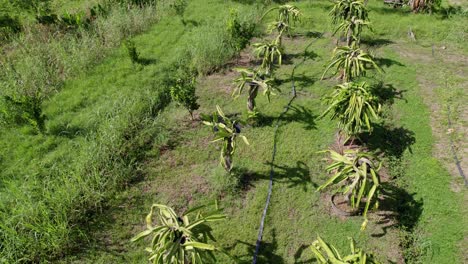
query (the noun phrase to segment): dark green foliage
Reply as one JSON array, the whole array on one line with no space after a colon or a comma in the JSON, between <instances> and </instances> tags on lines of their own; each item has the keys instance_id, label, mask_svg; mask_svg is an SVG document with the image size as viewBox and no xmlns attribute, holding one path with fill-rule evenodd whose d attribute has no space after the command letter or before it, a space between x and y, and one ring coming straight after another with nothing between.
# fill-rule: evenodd
<instances>
[{"instance_id":1,"label":"dark green foliage","mask_svg":"<svg viewBox=\"0 0 468 264\"><path fill-rule=\"evenodd\" d=\"M138 52L135 44L134 41L128 39L128 40L125 41L125 46L127 50L127 51L132 63L135 64L139 63L139 54Z\"/></svg>"},{"instance_id":2,"label":"dark green foliage","mask_svg":"<svg viewBox=\"0 0 468 264\"><path fill-rule=\"evenodd\" d=\"M150 5L156 5L157 1L158 0L113 0L116 2L120 4L128 5L132 5L142 7Z\"/></svg>"},{"instance_id":3,"label":"dark green foliage","mask_svg":"<svg viewBox=\"0 0 468 264\"><path fill-rule=\"evenodd\" d=\"M6 14L4 15L0 15L0 40L5 39L7 39L11 34L15 34L21 31L21 27L22 27L21 23L18 17L11 17L10 15Z\"/></svg>"},{"instance_id":4,"label":"dark green foliage","mask_svg":"<svg viewBox=\"0 0 468 264\"><path fill-rule=\"evenodd\" d=\"M1 112L3 112L1 117L4 123L17 124L27 123L39 132L43 133L45 129L45 123L46 117L43 113L42 108L42 97L38 96L28 97L30 96L25 96L15 97L5 96L4 99L5 109Z\"/></svg>"},{"instance_id":5,"label":"dark green foliage","mask_svg":"<svg viewBox=\"0 0 468 264\"><path fill-rule=\"evenodd\" d=\"M83 13L75 13L75 14L67 12L61 16L60 15L59 21L61 26L67 28L80 28L88 26L90 22L90 19L86 17L87 16Z\"/></svg>"},{"instance_id":6,"label":"dark green foliage","mask_svg":"<svg viewBox=\"0 0 468 264\"><path fill-rule=\"evenodd\" d=\"M177 78L173 84L170 88L170 92L172 99L182 106L188 110L193 121L193 112L199 108L199 104L197 102L198 97L196 96L196 92L195 77L188 76L184 78Z\"/></svg>"},{"instance_id":7,"label":"dark green foliage","mask_svg":"<svg viewBox=\"0 0 468 264\"><path fill-rule=\"evenodd\" d=\"M183 23L185 24L184 18L184 14L186 9L188 5L188 1L186 0L174 0L174 1L170 6L175 12L177 15L181 17Z\"/></svg>"},{"instance_id":8,"label":"dark green foliage","mask_svg":"<svg viewBox=\"0 0 468 264\"><path fill-rule=\"evenodd\" d=\"M256 25L250 21L241 21L239 18L238 11L233 9L232 9L229 17L227 23L227 31L229 35L230 39L230 43L235 50L239 52L243 49L250 43L250 39L253 37Z\"/></svg>"},{"instance_id":9,"label":"dark green foliage","mask_svg":"<svg viewBox=\"0 0 468 264\"><path fill-rule=\"evenodd\" d=\"M45 13L50 11L50 0L9 0L9 1L12 5L14 7L18 9L27 11L33 13L37 14L41 13Z\"/></svg>"},{"instance_id":10,"label":"dark green foliage","mask_svg":"<svg viewBox=\"0 0 468 264\"><path fill-rule=\"evenodd\" d=\"M107 17L107 16L109 13L109 7L104 5L98 4L89 9L91 19L95 19L97 17Z\"/></svg>"}]
</instances>

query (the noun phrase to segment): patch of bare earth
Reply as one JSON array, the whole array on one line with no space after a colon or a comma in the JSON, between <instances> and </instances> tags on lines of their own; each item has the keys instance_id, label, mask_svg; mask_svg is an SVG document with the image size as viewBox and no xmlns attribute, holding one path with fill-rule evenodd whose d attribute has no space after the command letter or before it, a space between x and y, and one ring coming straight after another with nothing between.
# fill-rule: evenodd
<instances>
[{"instance_id":1,"label":"patch of bare earth","mask_svg":"<svg viewBox=\"0 0 468 264\"><path fill-rule=\"evenodd\" d=\"M433 154L437 158L444 164L454 178L451 185L451 190L458 193L463 191L463 202L462 209L465 216L468 212L468 192L461 177L452 154L450 137L452 137L455 151L463 171L468 174L468 169L466 165L468 161L468 128L466 125L468 121L468 110L466 102L466 93L468 90L468 81L460 81L456 83L457 87L462 90L462 98L454 98L453 101L459 103L457 111L452 108L451 115L452 127L450 128L446 125L448 122L448 114L447 102L444 102L436 92L437 89L453 89L453 87L441 85L444 72L448 72L450 76L445 76L445 78L450 77L466 80L468 73L468 56L459 51L455 51L443 46L428 48L413 48L409 45L400 43L393 45L395 49L401 56L410 62L415 64L418 76L417 78L422 96L426 104L431 109L431 122L432 132L435 139ZM463 263L468 263L468 249L465 244L468 240L468 236L465 232L464 238L460 244ZM427 74L426 71L439 73L439 77L437 74Z\"/></svg>"}]
</instances>

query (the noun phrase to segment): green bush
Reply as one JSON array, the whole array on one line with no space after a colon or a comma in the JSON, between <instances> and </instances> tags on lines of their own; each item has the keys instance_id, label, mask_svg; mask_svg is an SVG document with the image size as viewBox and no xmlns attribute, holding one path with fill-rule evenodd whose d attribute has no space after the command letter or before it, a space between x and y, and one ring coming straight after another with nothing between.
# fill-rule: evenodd
<instances>
[{"instance_id":1,"label":"green bush","mask_svg":"<svg viewBox=\"0 0 468 264\"><path fill-rule=\"evenodd\" d=\"M125 46L130 59L133 64L137 64L139 61L139 54L135 45L134 41L130 40L126 40L125 42Z\"/></svg>"},{"instance_id":2,"label":"green bush","mask_svg":"<svg viewBox=\"0 0 468 264\"><path fill-rule=\"evenodd\" d=\"M250 40L254 35L256 25L251 21L246 20L242 21L239 17L238 10L231 9L229 17L227 21L227 31L230 38L229 40L230 44L235 50L236 52L240 52L243 49L250 44Z\"/></svg>"}]
</instances>

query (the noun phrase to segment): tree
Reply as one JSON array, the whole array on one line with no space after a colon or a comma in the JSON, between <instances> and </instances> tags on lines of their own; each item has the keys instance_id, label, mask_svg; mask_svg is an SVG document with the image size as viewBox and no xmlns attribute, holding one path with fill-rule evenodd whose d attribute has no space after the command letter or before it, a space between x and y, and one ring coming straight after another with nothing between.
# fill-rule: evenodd
<instances>
[{"instance_id":1,"label":"tree","mask_svg":"<svg viewBox=\"0 0 468 264\"><path fill-rule=\"evenodd\" d=\"M322 80L330 68L335 67L336 69L335 73L341 72L340 76L339 78L347 82L351 81L354 78L361 76L365 76L368 69L368 65L375 69L379 72L382 72L382 70L375 62L372 56L361 49L354 43L350 46L336 47L334 50L331 63L327 67L322 76Z\"/></svg>"},{"instance_id":2,"label":"tree","mask_svg":"<svg viewBox=\"0 0 468 264\"><path fill-rule=\"evenodd\" d=\"M341 23L343 21L349 21L353 18L364 21L368 21L368 11L363 1L361 0L339 0L335 2L335 3L332 9L329 14L332 18L332 23L335 24Z\"/></svg>"},{"instance_id":3,"label":"tree","mask_svg":"<svg viewBox=\"0 0 468 264\"><path fill-rule=\"evenodd\" d=\"M153 204L149 213L146 218L146 223L147 229L131 239L132 243L148 236L152 236L150 247L146 249L150 254L149 260L155 264L164 264L168 263L181 264L189 263L193 264L209 262L213 262L217 261L212 251L219 250L214 245L208 244L208 238L214 239L210 233L210 229L208 223L225 219L226 215L222 214L220 210L216 207L214 211L207 213L200 212L206 206L195 207L178 216L173 209L165 205L157 204ZM153 224L153 217L155 213L158 220L156 225Z\"/></svg>"},{"instance_id":4,"label":"tree","mask_svg":"<svg viewBox=\"0 0 468 264\"><path fill-rule=\"evenodd\" d=\"M352 46L352 42L356 42L358 46L360 44L361 36L362 31L364 27L369 27L370 23L369 21L359 19L353 16L350 20L346 20L341 22L341 23L336 29L333 34L335 35L337 32L341 32L341 34L346 36L346 42L348 46Z\"/></svg>"},{"instance_id":5,"label":"tree","mask_svg":"<svg viewBox=\"0 0 468 264\"><path fill-rule=\"evenodd\" d=\"M247 107L250 112L254 112L256 104L255 101L260 87L263 91L263 96L264 94L267 98L270 102L270 96L275 95L274 90L277 90L271 83L273 80L267 77L258 70L254 70L248 69L240 68L236 70L242 75L234 81L237 85L233 93L233 96L237 97L241 95L243 91L246 86L248 87L247 93L248 93Z\"/></svg>"},{"instance_id":6,"label":"tree","mask_svg":"<svg viewBox=\"0 0 468 264\"><path fill-rule=\"evenodd\" d=\"M268 27L269 31L272 32L275 28L278 33L277 39L280 46L282 42L282 36L285 31L290 35L291 25L299 21L301 16L302 15L300 11L296 6L287 4L285 5L278 6L270 9L262 16L262 19L268 14L273 11L278 9L278 13L275 21L271 22Z\"/></svg>"},{"instance_id":7,"label":"tree","mask_svg":"<svg viewBox=\"0 0 468 264\"><path fill-rule=\"evenodd\" d=\"M250 145L246 137L242 135L240 135L241 131L240 122L236 120L231 120L222 112L221 108L217 105L217 111L212 116L206 115L201 116L204 124L212 128L215 138L212 142L222 141L222 146L220 158L221 163L227 172L231 171L233 166L232 157L235 152L236 148L236 141L238 137L242 138L245 144Z\"/></svg>"},{"instance_id":8,"label":"tree","mask_svg":"<svg viewBox=\"0 0 468 264\"><path fill-rule=\"evenodd\" d=\"M318 263L323 264L379 264L374 258L372 254L365 253L363 250L356 247L355 242L352 238L348 238L350 241L351 254L341 257L341 255L335 247L321 239L319 235L316 241L313 242L310 248L316 257Z\"/></svg>"},{"instance_id":9,"label":"tree","mask_svg":"<svg viewBox=\"0 0 468 264\"><path fill-rule=\"evenodd\" d=\"M278 15L277 13L276 21L280 22L284 24L290 25L299 21L302 14L301 14L300 10L296 6L288 4L287 4L279 6L275 7L274 7L265 12L261 19L263 19L266 15L275 10L278 10Z\"/></svg>"},{"instance_id":10,"label":"tree","mask_svg":"<svg viewBox=\"0 0 468 264\"><path fill-rule=\"evenodd\" d=\"M190 115L192 120L194 119L193 114L195 110L199 109L199 104L197 103L198 97L196 96L196 92L195 77L186 77L184 78L177 78L174 83L170 88L170 92L172 99L182 106L186 108Z\"/></svg>"},{"instance_id":11,"label":"tree","mask_svg":"<svg viewBox=\"0 0 468 264\"><path fill-rule=\"evenodd\" d=\"M261 68L264 70L266 75L271 75L275 64L282 65L282 48L279 42L279 39L276 39L271 42L266 42L266 41L258 43L253 44L255 51L256 56L262 60Z\"/></svg>"},{"instance_id":12,"label":"tree","mask_svg":"<svg viewBox=\"0 0 468 264\"><path fill-rule=\"evenodd\" d=\"M328 187L334 187L334 193L338 193L342 194L354 209L358 209L365 199L365 206L363 212L364 221L361 228L365 229L367 222L367 213L371 204L378 208L378 203L377 199L380 189L380 178L378 173L381 167L381 162L373 161L376 159L372 154L355 150L345 150L343 155L332 150L326 150L330 155L332 162L325 170L333 175L326 182L317 189L318 192Z\"/></svg>"},{"instance_id":13,"label":"tree","mask_svg":"<svg viewBox=\"0 0 468 264\"><path fill-rule=\"evenodd\" d=\"M349 137L355 137L364 132L371 132L372 128L371 121L379 118L378 115L381 109L380 101L378 97L372 93L371 88L365 82L357 83L351 82L338 85L334 87L334 91L328 96L324 98L323 102L330 106L321 114L320 119L329 114L331 114L331 120L338 119L338 127Z\"/></svg>"}]
</instances>

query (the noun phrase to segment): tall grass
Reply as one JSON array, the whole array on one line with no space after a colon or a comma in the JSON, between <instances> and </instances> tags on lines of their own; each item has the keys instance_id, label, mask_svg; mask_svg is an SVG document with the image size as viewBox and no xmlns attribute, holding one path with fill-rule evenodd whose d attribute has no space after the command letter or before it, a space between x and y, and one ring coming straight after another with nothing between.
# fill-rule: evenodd
<instances>
[{"instance_id":1,"label":"tall grass","mask_svg":"<svg viewBox=\"0 0 468 264\"><path fill-rule=\"evenodd\" d=\"M107 18L97 19L89 31L61 32L56 36L50 28L34 27L12 42L8 56L2 62L1 84L7 87L1 94L29 92L33 88L45 93L44 110L49 118L46 122L47 133L37 135L29 133L29 127L1 127L0 146L8 151L0 154L0 262L12 263L35 262L46 262L60 257L81 246L80 241L86 241L88 224L101 210L116 190L138 177L138 169L147 149L164 141L165 130L163 124L157 120L158 113L169 103L168 83L174 62L179 63L178 53L189 54L186 61L201 73L209 72L219 67L236 54L228 48L228 39L222 22L216 27L210 28L211 19L200 21L200 27L192 28L192 33L169 19L163 26L171 27L170 35L160 36L161 32L146 34L152 41L144 47L135 42L143 56L148 56L148 46L158 40L157 64L146 66L137 70L129 65L130 61L122 50L111 50L124 39L143 31L168 10L144 8L128 9L116 6ZM204 37L197 36L197 32L211 36L208 44ZM218 19L226 14L215 13ZM77 80L68 80L73 76L78 76ZM203 66L198 67L198 63L203 61ZM198 7L204 7L199 0ZM112 57L105 59L112 51Z\"/></svg>"},{"instance_id":2,"label":"tall grass","mask_svg":"<svg viewBox=\"0 0 468 264\"><path fill-rule=\"evenodd\" d=\"M203 23L191 31L186 45L185 52L180 53L185 54L190 58L190 65L200 74L206 74L216 70L223 66L226 62L228 60L237 55L238 52L234 43L236 40L231 38L228 31L228 17L233 14L226 13L224 19L223 19L208 23ZM248 28L257 23L256 18L259 12L253 10L248 8L243 8L238 19L243 26ZM260 34L258 30L252 33L255 36Z\"/></svg>"},{"instance_id":3,"label":"tall grass","mask_svg":"<svg viewBox=\"0 0 468 264\"><path fill-rule=\"evenodd\" d=\"M31 90L39 90L47 96L59 89L62 82L71 76L84 72L103 59L106 55L108 50L119 45L122 40L128 37L142 32L159 19L157 8L150 6L141 8L137 7L129 9L118 4L110 10L110 14L104 17L99 17L94 21L89 29L80 29L68 31L62 31L53 26L45 26L37 24L25 28L25 32L19 35L3 48L4 55L0 60L0 84L8 89L2 90L1 95L22 94L27 93Z\"/></svg>"}]
</instances>

